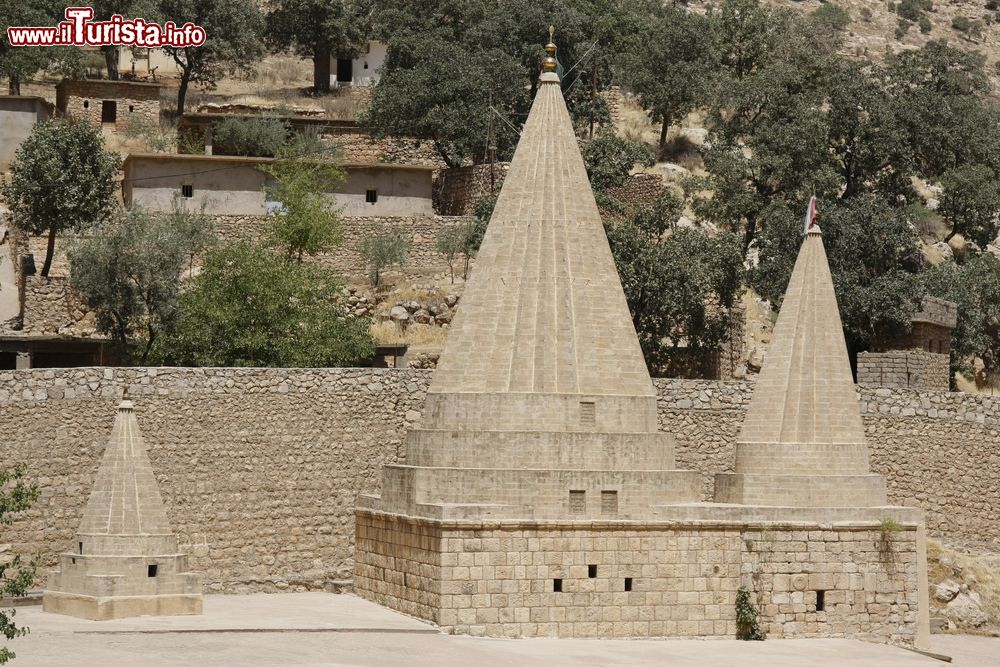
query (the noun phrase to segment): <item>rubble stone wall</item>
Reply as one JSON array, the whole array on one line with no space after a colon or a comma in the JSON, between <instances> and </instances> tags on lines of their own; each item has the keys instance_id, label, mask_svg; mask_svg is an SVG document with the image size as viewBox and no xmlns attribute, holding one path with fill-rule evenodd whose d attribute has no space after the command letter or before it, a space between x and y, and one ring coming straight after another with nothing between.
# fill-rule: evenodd
<instances>
[{"instance_id":1,"label":"rubble stone wall","mask_svg":"<svg viewBox=\"0 0 1000 667\"><path fill-rule=\"evenodd\" d=\"M362 217L340 218L343 234L343 243L331 252L318 255L314 260L342 275L352 278L363 278L366 274L364 263L358 251L361 240L368 234L381 228L392 227L401 229L410 240L410 244L406 264L400 269L395 267L387 273L389 278L400 277L412 278L448 272L447 258L436 250L438 231L443 227L457 223L462 219L448 216L428 217ZM213 216L212 221L215 233L223 241L242 239L259 239L263 233L268 220L261 216Z\"/></svg>"},{"instance_id":2,"label":"rubble stone wall","mask_svg":"<svg viewBox=\"0 0 1000 667\"><path fill-rule=\"evenodd\" d=\"M419 423L430 371L409 369L261 369L84 368L0 371L0 462L25 461L43 493L35 507L2 534L21 553L41 552L50 565L55 554L71 545L111 428L121 387L128 385L173 527L210 591L295 590L319 587L325 579L350 576L355 499L359 492L378 491L381 464L402 462L404 431ZM887 475L890 501L926 509L929 532L976 539L1000 539L995 510L1000 501L1000 397L862 386L859 393L875 471ZM733 471L734 448L753 383L658 379L660 429L675 433L678 467L702 471L707 499L714 473Z\"/></svg>"},{"instance_id":3,"label":"rubble stone wall","mask_svg":"<svg viewBox=\"0 0 1000 667\"><path fill-rule=\"evenodd\" d=\"M438 175L434 196L436 210L443 215L470 215L474 213L475 205L480 198L490 196L491 178L495 179L492 190L498 195L509 167L509 163L495 163L491 177L491 167L487 164L470 166L441 170Z\"/></svg>"}]
</instances>

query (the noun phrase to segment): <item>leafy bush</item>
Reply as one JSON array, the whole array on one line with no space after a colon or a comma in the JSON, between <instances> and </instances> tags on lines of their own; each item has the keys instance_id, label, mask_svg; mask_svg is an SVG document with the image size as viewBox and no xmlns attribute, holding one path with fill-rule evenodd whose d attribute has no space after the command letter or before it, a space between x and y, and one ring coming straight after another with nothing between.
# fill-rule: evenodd
<instances>
[{"instance_id":1,"label":"leafy bush","mask_svg":"<svg viewBox=\"0 0 1000 667\"><path fill-rule=\"evenodd\" d=\"M28 510L39 497L39 489L37 483L29 483L24 480L27 470L26 464L20 464L9 467L5 464L0 469L0 525L9 525L13 519L13 515ZM35 574L40 560L37 556L30 562L24 563L22 557L19 553L8 560L0 561L0 599L23 597L35 580ZM28 633L28 627L18 627L13 620L14 611L0 610L0 635L8 641ZM15 658L16 654L5 645L0 646L0 666Z\"/></svg>"},{"instance_id":2,"label":"leafy bush","mask_svg":"<svg viewBox=\"0 0 1000 667\"><path fill-rule=\"evenodd\" d=\"M847 10L834 3L824 3L812 13L812 17L821 24L836 32L843 31L850 23L850 15Z\"/></svg>"},{"instance_id":3,"label":"leafy bush","mask_svg":"<svg viewBox=\"0 0 1000 667\"><path fill-rule=\"evenodd\" d=\"M262 115L253 117L231 116L216 123L213 127L213 152L222 155L236 155L252 157L274 157L279 153L289 140L291 128L287 122L273 116Z\"/></svg>"},{"instance_id":4,"label":"leafy bush","mask_svg":"<svg viewBox=\"0 0 1000 667\"><path fill-rule=\"evenodd\" d=\"M329 271L317 265L289 261L263 248L240 242L217 248L207 253L201 272L179 299L176 326L158 340L151 356L163 365L319 368L356 365L374 354L374 343L368 333L368 318L349 318L344 315L341 302L342 282Z\"/></svg>"},{"instance_id":5,"label":"leafy bush","mask_svg":"<svg viewBox=\"0 0 1000 667\"><path fill-rule=\"evenodd\" d=\"M922 34L926 34L930 32L932 28L932 25L929 19L925 16L921 16L918 22L919 29Z\"/></svg>"},{"instance_id":6,"label":"leafy bush","mask_svg":"<svg viewBox=\"0 0 1000 667\"><path fill-rule=\"evenodd\" d=\"M597 137L586 144L582 152L591 186L595 190L607 190L622 185L636 164L644 166L652 166L655 162L653 154L647 147L623 138L610 131L602 131Z\"/></svg>"},{"instance_id":7,"label":"leafy bush","mask_svg":"<svg viewBox=\"0 0 1000 667\"><path fill-rule=\"evenodd\" d=\"M952 20L952 28L960 32L966 33L970 30L971 22L969 18L965 16L960 15L954 17Z\"/></svg>"}]
</instances>

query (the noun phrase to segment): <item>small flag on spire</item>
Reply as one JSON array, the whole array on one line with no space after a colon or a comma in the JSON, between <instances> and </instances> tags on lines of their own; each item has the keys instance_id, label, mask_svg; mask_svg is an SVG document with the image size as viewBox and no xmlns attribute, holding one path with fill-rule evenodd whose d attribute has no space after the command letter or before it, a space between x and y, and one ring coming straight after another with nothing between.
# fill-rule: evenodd
<instances>
[{"instance_id":1,"label":"small flag on spire","mask_svg":"<svg viewBox=\"0 0 1000 667\"><path fill-rule=\"evenodd\" d=\"M817 201L815 196L811 196L808 205L804 221L804 229L803 234L807 234L812 227L814 226L817 213Z\"/></svg>"}]
</instances>

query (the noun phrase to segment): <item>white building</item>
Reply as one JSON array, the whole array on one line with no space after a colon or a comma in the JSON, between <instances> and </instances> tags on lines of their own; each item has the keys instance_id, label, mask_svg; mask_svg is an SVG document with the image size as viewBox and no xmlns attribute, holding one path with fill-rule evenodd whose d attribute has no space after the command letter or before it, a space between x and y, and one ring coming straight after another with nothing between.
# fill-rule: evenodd
<instances>
[{"instance_id":1,"label":"white building","mask_svg":"<svg viewBox=\"0 0 1000 667\"><path fill-rule=\"evenodd\" d=\"M331 88L342 86L373 86L379 81L379 71L386 59L387 51L386 45L377 41L368 41L366 53L354 59L339 59L334 54L331 58L331 69L330 82Z\"/></svg>"}]
</instances>

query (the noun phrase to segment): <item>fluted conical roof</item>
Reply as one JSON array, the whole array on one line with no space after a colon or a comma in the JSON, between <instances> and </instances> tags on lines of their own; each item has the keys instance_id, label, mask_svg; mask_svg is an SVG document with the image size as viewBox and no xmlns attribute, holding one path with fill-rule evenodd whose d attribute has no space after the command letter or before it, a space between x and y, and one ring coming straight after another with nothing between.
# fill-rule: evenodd
<instances>
[{"instance_id":1,"label":"fluted conical roof","mask_svg":"<svg viewBox=\"0 0 1000 667\"><path fill-rule=\"evenodd\" d=\"M864 443L864 432L831 274L819 226L814 226L803 242L780 311L766 358L758 378L739 441L763 443Z\"/></svg>"},{"instance_id":2,"label":"fluted conical roof","mask_svg":"<svg viewBox=\"0 0 1000 667\"><path fill-rule=\"evenodd\" d=\"M540 87L525 125L468 284L433 379L431 393L448 394L498 393L654 396L652 387L556 73L542 73Z\"/></svg>"},{"instance_id":3,"label":"fluted conical roof","mask_svg":"<svg viewBox=\"0 0 1000 667\"><path fill-rule=\"evenodd\" d=\"M119 404L113 428L78 532L85 535L128 535L165 534L171 532L164 507L134 412L134 405L130 400L124 399Z\"/></svg>"}]
</instances>

